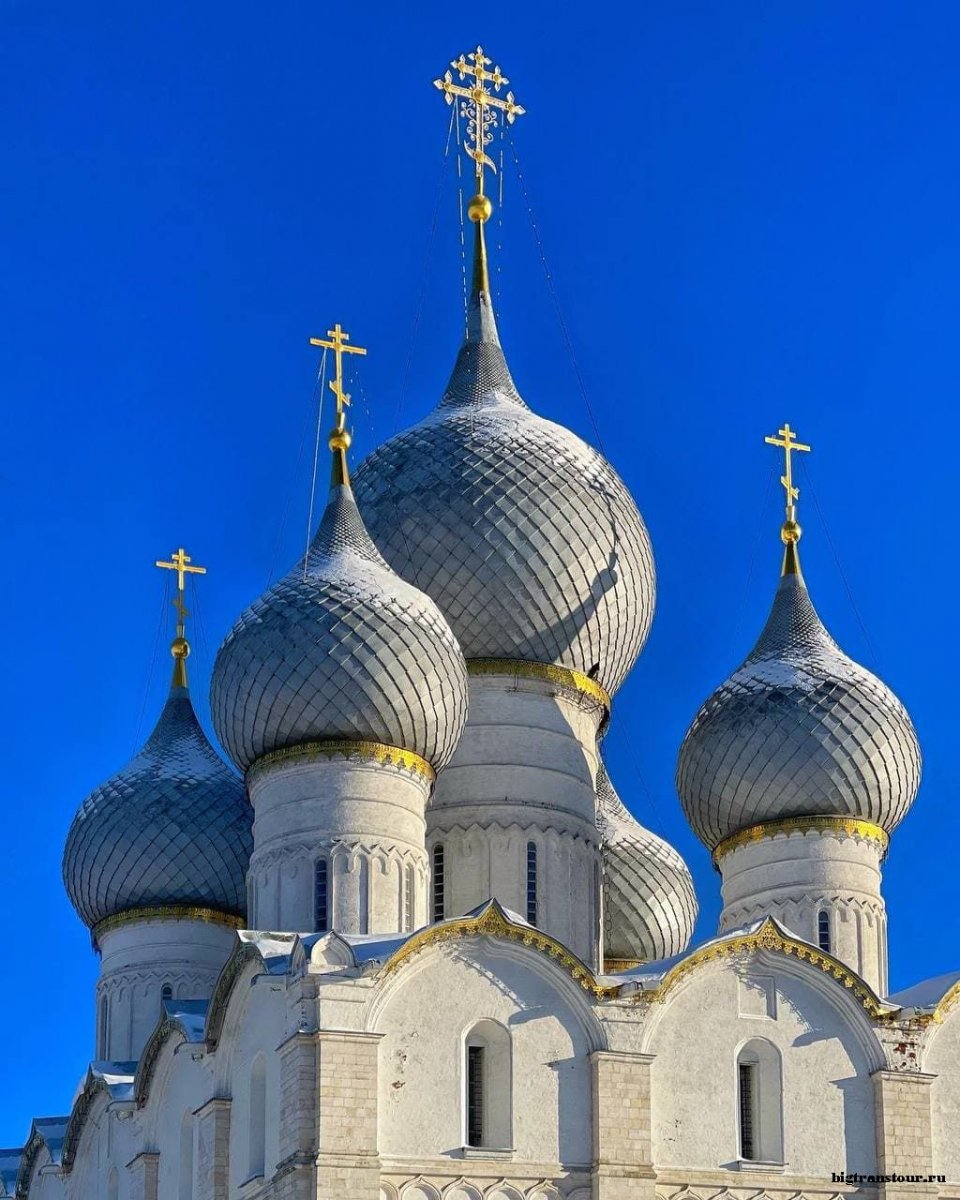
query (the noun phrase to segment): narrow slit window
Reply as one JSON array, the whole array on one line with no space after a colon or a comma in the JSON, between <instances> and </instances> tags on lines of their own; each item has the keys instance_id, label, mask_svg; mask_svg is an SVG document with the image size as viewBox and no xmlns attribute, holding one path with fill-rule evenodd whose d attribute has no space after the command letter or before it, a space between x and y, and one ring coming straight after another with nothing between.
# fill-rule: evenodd
<instances>
[{"instance_id":1,"label":"narrow slit window","mask_svg":"<svg viewBox=\"0 0 960 1200\"><path fill-rule=\"evenodd\" d=\"M405 931L411 931L414 926L415 900L415 883L414 868L412 864L407 864L405 871L403 917L403 927Z\"/></svg>"},{"instance_id":2,"label":"narrow slit window","mask_svg":"<svg viewBox=\"0 0 960 1200\"><path fill-rule=\"evenodd\" d=\"M99 1040L98 1050L99 1056L103 1059L109 1059L108 1046L108 1030L109 1026L108 1022L109 1010L108 1011L109 1000L107 996L103 995L100 1000L99 1017Z\"/></svg>"},{"instance_id":3,"label":"narrow slit window","mask_svg":"<svg viewBox=\"0 0 960 1200\"><path fill-rule=\"evenodd\" d=\"M740 1157L745 1160L757 1160L756 1133L756 1064L740 1062L738 1066L739 1092Z\"/></svg>"},{"instance_id":4,"label":"narrow slit window","mask_svg":"<svg viewBox=\"0 0 960 1200\"><path fill-rule=\"evenodd\" d=\"M444 847L443 843L437 843L433 849L433 874L432 887L433 921L438 922L444 920L445 914L445 876Z\"/></svg>"},{"instance_id":5,"label":"narrow slit window","mask_svg":"<svg viewBox=\"0 0 960 1200\"><path fill-rule=\"evenodd\" d=\"M526 919L532 925L536 925L538 917L538 862L537 845L531 840L527 844L526 901Z\"/></svg>"},{"instance_id":6,"label":"narrow slit window","mask_svg":"<svg viewBox=\"0 0 960 1200\"><path fill-rule=\"evenodd\" d=\"M818 944L821 950L827 953L832 953L832 944L829 912L825 910L821 910L818 915Z\"/></svg>"},{"instance_id":7,"label":"narrow slit window","mask_svg":"<svg viewBox=\"0 0 960 1200\"><path fill-rule=\"evenodd\" d=\"M314 912L316 930L322 932L329 929L329 874L327 858L317 859L315 866Z\"/></svg>"},{"instance_id":8,"label":"narrow slit window","mask_svg":"<svg viewBox=\"0 0 960 1200\"><path fill-rule=\"evenodd\" d=\"M484 1046L467 1046L467 1142L470 1147L481 1147L484 1143Z\"/></svg>"}]
</instances>

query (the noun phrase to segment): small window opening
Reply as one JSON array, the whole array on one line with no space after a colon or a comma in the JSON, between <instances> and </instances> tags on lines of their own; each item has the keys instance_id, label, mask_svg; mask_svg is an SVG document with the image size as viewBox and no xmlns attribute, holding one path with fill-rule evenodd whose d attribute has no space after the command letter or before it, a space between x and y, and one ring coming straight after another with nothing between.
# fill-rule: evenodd
<instances>
[{"instance_id":1,"label":"small window opening","mask_svg":"<svg viewBox=\"0 0 960 1200\"><path fill-rule=\"evenodd\" d=\"M107 995L102 995L100 1000L99 1013L98 1049L99 1056L103 1059L109 1059L108 1044L109 1012L109 1000Z\"/></svg>"},{"instance_id":2,"label":"small window opening","mask_svg":"<svg viewBox=\"0 0 960 1200\"><path fill-rule=\"evenodd\" d=\"M468 1062L467 1099L468 1108L467 1115L467 1144L472 1147L481 1147L484 1143L484 1062L485 1050L483 1046L472 1045L467 1047Z\"/></svg>"},{"instance_id":3,"label":"small window opening","mask_svg":"<svg viewBox=\"0 0 960 1200\"><path fill-rule=\"evenodd\" d=\"M821 910L818 915L818 944L821 950L827 953L832 953L832 944L830 922L830 914L825 910Z\"/></svg>"},{"instance_id":4,"label":"small window opening","mask_svg":"<svg viewBox=\"0 0 960 1200\"><path fill-rule=\"evenodd\" d=\"M444 847L442 843L437 843L433 849L433 870L432 891L433 911L432 918L435 923L445 919L445 908Z\"/></svg>"},{"instance_id":5,"label":"small window opening","mask_svg":"<svg viewBox=\"0 0 960 1200\"><path fill-rule=\"evenodd\" d=\"M537 892L538 878L537 848L535 842L531 841L527 843L527 890L526 894L527 902L526 906L527 910L526 915L528 923L536 926L538 917L538 896Z\"/></svg>"},{"instance_id":6,"label":"small window opening","mask_svg":"<svg viewBox=\"0 0 960 1200\"><path fill-rule=\"evenodd\" d=\"M783 1163L782 1090L782 1071L780 1054L775 1046L765 1039L751 1039L741 1050L737 1059L737 1110L739 1130L739 1155L742 1160L771 1163Z\"/></svg>"},{"instance_id":7,"label":"small window opening","mask_svg":"<svg viewBox=\"0 0 960 1200\"><path fill-rule=\"evenodd\" d=\"M404 931L410 931L414 928L415 918L415 870L413 864L407 864L404 877L403 922Z\"/></svg>"},{"instance_id":8,"label":"small window opening","mask_svg":"<svg viewBox=\"0 0 960 1200\"><path fill-rule=\"evenodd\" d=\"M253 1178L265 1175L266 1107L266 1077L265 1062L262 1055L257 1055L251 1070L249 1100L248 1177Z\"/></svg>"},{"instance_id":9,"label":"small window opening","mask_svg":"<svg viewBox=\"0 0 960 1200\"><path fill-rule=\"evenodd\" d=\"M745 1160L756 1160L758 1156L756 1142L756 1100L756 1080L757 1064L741 1062L739 1066L739 1110L740 1132L740 1157Z\"/></svg>"},{"instance_id":10,"label":"small window opening","mask_svg":"<svg viewBox=\"0 0 960 1200\"><path fill-rule=\"evenodd\" d=\"M314 921L316 930L320 932L328 931L329 927L328 872L328 862L326 858L321 858L315 863L314 900Z\"/></svg>"}]
</instances>

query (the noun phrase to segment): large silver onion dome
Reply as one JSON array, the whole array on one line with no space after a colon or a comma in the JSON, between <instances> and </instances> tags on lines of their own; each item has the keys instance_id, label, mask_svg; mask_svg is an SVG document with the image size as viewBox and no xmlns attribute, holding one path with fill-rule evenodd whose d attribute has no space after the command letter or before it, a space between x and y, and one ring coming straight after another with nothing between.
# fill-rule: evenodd
<instances>
[{"instance_id":1,"label":"large silver onion dome","mask_svg":"<svg viewBox=\"0 0 960 1200\"><path fill-rule=\"evenodd\" d=\"M670 845L637 822L622 803L601 762L597 777L597 827L600 832L603 870L603 951L606 962L657 961L680 954L687 948L693 934L698 908L692 877L681 855Z\"/></svg>"},{"instance_id":2,"label":"large silver onion dome","mask_svg":"<svg viewBox=\"0 0 960 1200\"><path fill-rule=\"evenodd\" d=\"M221 646L213 673L211 704L215 731L235 763L244 770L264 755L286 747L327 740L373 741L411 751L439 769L451 758L466 719L467 681L464 659L452 631L432 600L390 570L371 540L357 510L342 457L328 504L306 559L243 612Z\"/></svg>"},{"instance_id":3,"label":"large silver onion dome","mask_svg":"<svg viewBox=\"0 0 960 1200\"><path fill-rule=\"evenodd\" d=\"M677 785L685 813L698 837L711 848L741 828L792 817L829 816L861 818L892 832L909 810L919 786L921 759L916 733L904 706L883 682L843 653L826 630L812 604L793 544L788 546L785 567L768 621L755 647L740 668L703 704L685 738L679 754Z\"/></svg>"},{"instance_id":4,"label":"large silver onion dome","mask_svg":"<svg viewBox=\"0 0 960 1200\"><path fill-rule=\"evenodd\" d=\"M69 898L83 921L92 928L105 919L132 909L177 906L199 906L242 917L245 913L245 876L252 848L252 813L242 781L229 769L210 744L197 720L179 662L178 673L157 725L141 751L123 769L93 791L78 810L68 834L63 861L63 876Z\"/></svg>"},{"instance_id":5,"label":"large silver onion dome","mask_svg":"<svg viewBox=\"0 0 960 1200\"><path fill-rule=\"evenodd\" d=\"M648 635L655 604L655 572L649 535L630 493L608 462L572 432L531 412L519 395L504 358L491 308L481 226L478 222L476 260L467 336L439 406L423 421L383 444L366 459L356 474L356 497L368 529L392 568L434 599L454 630L467 659L506 658L556 664L591 675L613 693L634 663Z\"/></svg>"}]
</instances>

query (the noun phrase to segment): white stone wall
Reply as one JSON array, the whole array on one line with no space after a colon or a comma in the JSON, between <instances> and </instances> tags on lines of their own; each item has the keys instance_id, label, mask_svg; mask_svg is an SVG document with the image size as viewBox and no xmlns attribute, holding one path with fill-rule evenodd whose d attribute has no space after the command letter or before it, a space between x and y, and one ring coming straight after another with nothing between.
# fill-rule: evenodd
<instances>
[{"instance_id":1,"label":"white stone wall","mask_svg":"<svg viewBox=\"0 0 960 1200\"><path fill-rule=\"evenodd\" d=\"M839 836L827 830L793 831L736 847L721 859L723 909L720 920L720 932L743 927L769 914L803 939L818 945L818 914L823 909L829 913L832 953L853 968L880 995L887 994L886 913L881 893L881 851L874 841L850 835Z\"/></svg>"},{"instance_id":2,"label":"white stone wall","mask_svg":"<svg viewBox=\"0 0 960 1200\"><path fill-rule=\"evenodd\" d=\"M471 675L469 719L452 762L440 775L427 815L428 849L443 841L445 861L446 916L459 916L492 897L525 918L527 913L527 842L533 840L538 848L538 926L556 937L592 966L599 962L599 848L595 821L596 737L603 711L596 702L545 681L506 675Z\"/></svg>"},{"instance_id":3,"label":"white stone wall","mask_svg":"<svg viewBox=\"0 0 960 1200\"><path fill-rule=\"evenodd\" d=\"M582 992L542 956L488 939L472 939L466 944L430 948L401 969L377 1000L370 1018L371 1028L382 1035L379 1053L381 1088L379 1147L386 1175L398 1181L426 1166L449 1183L461 1173L471 1179L476 1172L469 1152L465 1152L465 1038L480 1021L494 1022L508 1033L512 1048L510 1077L490 1078L496 1105L512 1112L512 1132L507 1145L494 1148L506 1153L506 1160L493 1169L489 1162L478 1166L482 1176L494 1169L508 1175L526 1174L530 1187L538 1174L552 1180L589 1169L592 1158L592 1087L590 1055L601 1037Z\"/></svg>"},{"instance_id":4,"label":"white stone wall","mask_svg":"<svg viewBox=\"0 0 960 1200\"><path fill-rule=\"evenodd\" d=\"M96 992L96 1018L95 1059L110 1061L136 1061L161 1016L163 989L168 986L174 999L204 999L210 997L220 972L236 942L236 932L228 926L206 921L164 918L134 921L103 933L100 938L100 971Z\"/></svg>"},{"instance_id":5,"label":"white stone wall","mask_svg":"<svg viewBox=\"0 0 960 1200\"><path fill-rule=\"evenodd\" d=\"M930 1089L930 1102L932 1117L931 1140L931 1156L934 1172L945 1174L956 1192L960 1189L960 1005L953 1008L942 1024L933 1028L923 1061L924 1070L934 1077Z\"/></svg>"},{"instance_id":6,"label":"white stone wall","mask_svg":"<svg viewBox=\"0 0 960 1200\"><path fill-rule=\"evenodd\" d=\"M322 854L328 859L328 925L342 933L373 933L415 928L427 919L426 889L428 877L424 814L430 785L425 778L405 768L363 758L286 760L251 772L247 783L254 810L254 848L248 876L252 928L309 931L315 929L315 863ZM411 887L412 905L404 899L407 887Z\"/></svg>"},{"instance_id":7,"label":"white stone wall","mask_svg":"<svg viewBox=\"0 0 960 1200\"><path fill-rule=\"evenodd\" d=\"M72 1171L62 1178L43 1150L34 1171L29 1200L109 1200L110 1169L118 1167L118 1200L181 1200L182 1133L191 1133L192 1200L671 1200L689 1187L736 1200L762 1193L781 1200L799 1193L825 1199L844 1189L829 1186L831 1172L936 1171L954 1180L941 1197L957 1196L960 1164L954 1129L960 1110L960 1014L933 1029L917 1070L891 1071L871 1020L843 982L807 962L769 951L697 964L657 1002L598 1000L579 986L554 956L505 939L477 936L427 945L385 975L315 974L302 954L289 974L271 973L254 957L237 974L212 1049L171 1032L152 1065L145 1105L135 1112L97 1096L88 1115ZM782 1068L782 1168L755 1173L738 1162L735 1062L740 1049L759 1040L772 1047ZM495 1030L509 1049L491 1056L488 1089L507 1130L479 1154L465 1148L465 1043L472 1033ZM253 1067L265 1064L263 1177L251 1173ZM932 1200L937 1191L888 1190L882 1200Z\"/></svg>"},{"instance_id":8,"label":"white stone wall","mask_svg":"<svg viewBox=\"0 0 960 1200\"><path fill-rule=\"evenodd\" d=\"M736 1169L739 1156L736 1065L738 1052L750 1039L763 1038L775 1047L782 1061L783 1158L791 1174L825 1178L835 1171L876 1172L872 1073L882 1065L881 1050L864 1013L836 982L818 971L771 954L739 963L711 962L690 973L650 1015L651 1030L642 1047L652 1055L653 1162L658 1169L681 1167L688 1170Z\"/></svg>"}]
</instances>

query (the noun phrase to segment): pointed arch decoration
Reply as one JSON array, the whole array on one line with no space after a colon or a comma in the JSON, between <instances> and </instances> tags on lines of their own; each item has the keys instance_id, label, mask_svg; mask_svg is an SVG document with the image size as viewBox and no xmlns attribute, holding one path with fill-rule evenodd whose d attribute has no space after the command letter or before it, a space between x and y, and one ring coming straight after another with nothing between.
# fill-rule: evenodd
<instances>
[{"instance_id":1,"label":"pointed arch decoration","mask_svg":"<svg viewBox=\"0 0 960 1200\"><path fill-rule=\"evenodd\" d=\"M635 1003L661 1003L677 984L693 971L707 962L734 958L741 955L766 951L783 954L809 963L840 982L855 998L870 1018L877 1021L884 1021L895 1015L899 1008L882 1000L865 981L834 956L790 935L773 918L767 917L758 928L748 933L721 938L707 944L668 970L656 986L639 992L634 998Z\"/></svg>"},{"instance_id":2,"label":"pointed arch decoration","mask_svg":"<svg viewBox=\"0 0 960 1200\"><path fill-rule=\"evenodd\" d=\"M561 943L547 934L524 923L514 923L496 900L491 900L477 913L424 928L413 935L388 959L381 969L381 976L388 976L410 959L428 947L450 941L479 936L487 936L517 942L545 954L566 971L581 988L598 998L611 998L620 994L621 984L611 986L600 983L592 970Z\"/></svg>"}]
</instances>

